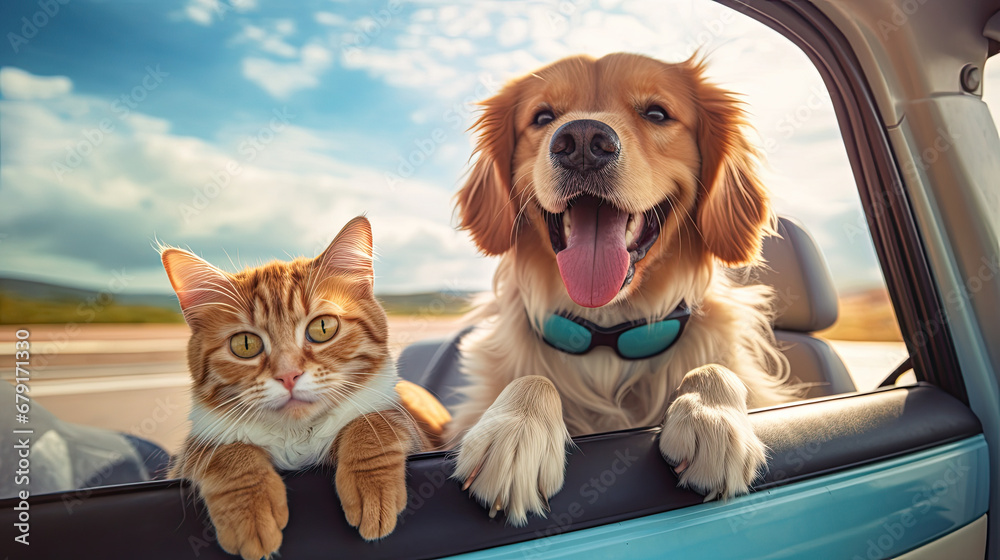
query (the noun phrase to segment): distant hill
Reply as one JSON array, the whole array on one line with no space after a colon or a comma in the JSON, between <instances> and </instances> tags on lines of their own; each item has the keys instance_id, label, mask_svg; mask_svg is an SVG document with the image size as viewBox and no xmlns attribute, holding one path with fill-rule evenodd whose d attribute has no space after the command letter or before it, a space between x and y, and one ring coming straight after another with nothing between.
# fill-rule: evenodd
<instances>
[{"instance_id":1,"label":"distant hill","mask_svg":"<svg viewBox=\"0 0 1000 560\"><path fill-rule=\"evenodd\" d=\"M470 303L477 292L466 292L430 292L400 295L377 295L377 299L381 302L388 314L401 315L458 315L467 312L471 307Z\"/></svg>"},{"instance_id":2,"label":"distant hill","mask_svg":"<svg viewBox=\"0 0 1000 560\"><path fill-rule=\"evenodd\" d=\"M176 298L171 294L115 294L42 282L7 278L0 278L0 324L104 323L174 323L183 321Z\"/></svg>"},{"instance_id":3,"label":"distant hill","mask_svg":"<svg viewBox=\"0 0 1000 560\"><path fill-rule=\"evenodd\" d=\"M0 324L105 323L175 323L184 321L174 294L102 294L98 291L18 279L0 278ZM830 328L817 334L826 338L843 340L902 341L888 295L883 288L843 294L840 300L840 313L837 322ZM467 312L475 292L429 292L410 294L386 294L377 296L389 314L403 316L454 316Z\"/></svg>"},{"instance_id":4,"label":"distant hill","mask_svg":"<svg viewBox=\"0 0 1000 560\"><path fill-rule=\"evenodd\" d=\"M0 324L103 323L170 323L183 321L176 297L172 294L113 294L43 282L0 277ZM457 315L467 311L473 292L427 292L414 294L377 296L390 315Z\"/></svg>"},{"instance_id":5,"label":"distant hill","mask_svg":"<svg viewBox=\"0 0 1000 560\"><path fill-rule=\"evenodd\" d=\"M84 302L101 294L97 291L34 281L6 278L0 278L0 293L25 299L71 302ZM156 307L174 310L178 308L176 296L172 294L139 294L124 293L120 294L110 294L119 305Z\"/></svg>"}]
</instances>

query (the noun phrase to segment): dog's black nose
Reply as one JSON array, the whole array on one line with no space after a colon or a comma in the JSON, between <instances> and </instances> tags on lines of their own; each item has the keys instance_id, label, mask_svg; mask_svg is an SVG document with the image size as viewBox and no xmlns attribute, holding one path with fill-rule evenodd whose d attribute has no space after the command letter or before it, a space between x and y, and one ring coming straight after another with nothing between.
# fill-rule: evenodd
<instances>
[{"instance_id":1,"label":"dog's black nose","mask_svg":"<svg viewBox=\"0 0 1000 560\"><path fill-rule=\"evenodd\" d=\"M599 121L588 119L570 121L559 127L553 135L550 144L550 156L556 164L566 169L579 172L593 171L601 169L618 158L621 148L619 137L611 127Z\"/></svg>"}]
</instances>

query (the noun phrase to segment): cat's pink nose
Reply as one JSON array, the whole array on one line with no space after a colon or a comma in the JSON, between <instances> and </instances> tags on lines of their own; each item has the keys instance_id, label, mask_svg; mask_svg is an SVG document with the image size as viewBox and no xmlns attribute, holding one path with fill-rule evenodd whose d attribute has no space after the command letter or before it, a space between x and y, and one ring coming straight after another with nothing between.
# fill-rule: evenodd
<instances>
[{"instance_id":1,"label":"cat's pink nose","mask_svg":"<svg viewBox=\"0 0 1000 560\"><path fill-rule=\"evenodd\" d=\"M302 376L303 372L289 372L282 375L276 376L276 379L280 381L284 386L287 390L291 391L293 388L298 378Z\"/></svg>"}]
</instances>

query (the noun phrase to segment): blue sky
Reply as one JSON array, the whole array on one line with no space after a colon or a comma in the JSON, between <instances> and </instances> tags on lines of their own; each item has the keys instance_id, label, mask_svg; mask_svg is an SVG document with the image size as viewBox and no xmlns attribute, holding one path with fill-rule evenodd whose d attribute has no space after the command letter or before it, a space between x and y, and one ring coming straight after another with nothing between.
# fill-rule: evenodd
<instances>
[{"instance_id":1,"label":"blue sky","mask_svg":"<svg viewBox=\"0 0 1000 560\"><path fill-rule=\"evenodd\" d=\"M468 236L455 230L451 203L473 147L466 129L474 117L474 101L488 96L504 81L569 54L632 51L680 61L699 47L708 53L712 78L745 95L761 145L766 146L769 180L779 212L800 217L820 241L842 291L881 283L829 98L809 61L783 38L739 14L709 2L488 2L462 6L425 2L308 2L180 0L138 2L71 0L54 15L42 17L37 1L5 2L0 57L0 275L102 288L124 269L132 292L170 290L152 245L155 240L188 247L225 269L289 255L316 255L351 216L366 212L373 222L378 254L376 288L393 293L438 289L488 290L495 260L478 257Z\"/></svg>"}]
</instances>

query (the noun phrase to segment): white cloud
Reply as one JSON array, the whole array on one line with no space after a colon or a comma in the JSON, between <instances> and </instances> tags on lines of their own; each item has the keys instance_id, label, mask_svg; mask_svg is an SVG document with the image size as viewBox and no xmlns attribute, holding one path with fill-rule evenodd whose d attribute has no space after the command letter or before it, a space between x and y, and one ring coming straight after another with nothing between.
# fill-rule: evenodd
<instances>
[{"instance_id":1,"label":"white cloud","mask_svg":"<svg viewBox=\"0 0 1000 560\"><path fill-rule=\"evenodd\" d=\"M15 67L1 67L0 72L0 95L7 99L14 100L48 99L65 95L71 92L73 84L69 78L64 76L37 76Z\"/></svg>"},{"instance_id":2,"label":"white cloud","mask_svg":"<svg viewBox=\"0 0 1000 560\"><path fill-rule=\"evenodd\" d=\"M473 4L461 6L454 5L441 7L438 11L436 21L441 32L446 36L453 37L483 38L491 35L493 27L490 22L490 10Z\"/></svg>"},{"instance_id":3,"label":"white cloud","mask_svg":"<svg viewBox=\"0 0 1000 560\"><path fill-rule=\"evenodd\" d=\"M243 30L242 34L233 39L235 43L247 42L252 44L257 48L265 52L287 58L293 58L298 54L298 50L283 40L286 34L278 33L272 33L261 27L250 25L246 25Z\"/></svg>"},{"instance_id":4,"label":"white cloud","mask_svg":"<svg viewBox=\"0 0 1000 560\"><path fill-rule=\"evenodd\" d=\"M557 58L576 53L586 53L598 56L620 51L639 52L647 51L653 46L663 42L663 29L655 29L650 26L653 22L630 15L609 14L597 11L588 11L581 14L578 21L573 25L571 30L561 37L558 51L548 53L551 58Z\"/></svg>"},{"instance_id":5,"label":"white cloud","mask_svg":"<svg viewBox=\"0 0 1000 560\"><path fill-rule=\"evenodd\" d=\"M306 38L304 46L298 48L288 42L299 38L296 32L297 26L292 19L280 19L263 26L244 24L240 33L230 41L235 45L247 45L252 54L245 56L242 61L243 76L263 89L273 97L283 100L300 90L318 87L320 83L320 76L329 69L333 61L333 54L322 44L326 41L321 37ZM274 55L284 60L275 60Z\"/></svg>"},{"instance_id":6,"label":"white cloud","mask_svg":"<svg viewBox=\"0 0 1000 560\"><path fill-rule=\"evenodd\" d=\"M512 18L502 23L497 34L497 40L501 47L510 47L521 43L526 40L528 33L528 25L525 20L518 18Z\"/></svg>"},{"instance_id":7,"label":"white cloud","mask_svg":"<svg viewBox=\"0 0 1000 560\"><path fill-rule=\"evenodd\" d=\"M449 60L459 57L465 57L471 55L475 50L472 42L466 39L452 39L441 37L432 37L426 40L426 45L429 50Z\"/></svg>"},{"instance_id":8,"label":"white cloud","mask_svg":"<svg viewBox=\"0 0 1000 560\"><path fill-rule=\"evenodd\" d=\"M150 242L154 237L171 244L189 246L221 266L229 263L221 249L246 263L264 259L317 254L349 218L366 212L373 224L377 252L377 290L389 292L406 292L451 287L477 289L488 285L494 262L476 257L468 238L451 227L450 188L413 179L390 186L383 172L330 156L357 147L357 139L308 128L294 121L273 133L273 139L251 155L237 145L246 130L227 129L216 142L172 134L170 122L134 111L124 118L109 112L106 100L71 94L51 100L0 100L3 158L0 167L0 220L15 232L0 247L0 274L46 278L66 283L102 286L114 270L126 269L134 279L129 291L168 290L168 286ZM54 170L82 140L81 130L90 130L107 117L116 124L59 178ZM63 110L70 105L87 108L74 114ZM271 114L261 117L260 127L267 127Z\"/></svg>"},{"instance_id":9,"label":"white cloud","mask_svg":"<svg viewBox=\"0 0 1000 560\"><path fill-rule=\"evenodd\" d=\"M315 13L314 16L315 21L323 25L332 26L344 26L348 21L342 16L329 12L321 11Z\"/></svg>"},{"instance_id":10,"label":"white cloud","mask_svg":"<svg viewBox=\"0 0 1000 560\"><path fill-rule=\"evenodd\" d=\"M286 18L275 21L275 27L276 31L283 36L292 35L296 30L296 26L294 20L288 19Z\"/></svg>"},{"instance_id":11,"label":"white cloud","mask_svg":"<svg viewBox=\"0 0 1000 560\"><path fill-rule=\"evenodd\" d=\"M199 25L206 26L212 25L216 19L223 20L230 12L243 13L254 10L258 7L255 0L189 0L181 13L183 17Z\"/></svg>"},{"instance_id":12,"label":"white cloud","mask_svg":"<svg viewBox=\"0 0 1000 560\"><path fill-rule=\"evenodd\" d=\"M479 67L493 75L499 80L507 80L524 74L545 64L542 59L523 48L502 53L498 53L480 57L475 61Z\"/></svg>"},{"instance_id":13,"label":"white cloud","mask_svg":"<svg viewBox=\"0 0 1000 560\"><path fill-rule=\"evenodd\" d=\"M259 86L275 98L285 99L297 90L317 87L319 83L318 78L312 73L297 64L285 64L262 58L248 57L243 60L242 69L244 77Z\"/></svg>"},{"instance_id":14,"label":"white cloud","mask_svg":"<svg viewBox=\"0 0 1000 560\"><path fill-rule=\"evenodd\" d=\"M305 66L309 68L322 69L326 68L332 61L332 55L326 48L315 44L305 46L302 50L302 61Z\"/></svg>"},{"instance_id":15,"label":"white cloud","mask_svg":"<svg viewBox=\"0 0 1000 560\"><path fill-rule=\"evenodd\" d=\"M242 36L237 36L237 41L238 41L244 38L255 42L264 40L267 36L267 31L261 27L253 25L246 25L243 30Z\"/></svg>"},{"instance_id":16,"label":"white cloud","mask_svg":"<svg viewBox=\"0 0 1000 560\"><path fill-rule=\"evenodd\" d=\"M277 38L269 37L260 43L260 47L263 51L283 57L288 58L292 58L296 56L298 52L297 49L285 42Z\"/></svg>"},{"instance_id":17,"label":"white cloud","mask_svg":"<svg viewBox=\"0 0 1000 560\"><path fill-rule=\"evenodd\" d=\"M332 54L326 48L316 44L311 44L301 49L298 62L279 62L259 57L247 57L242 62L242 69L244 77L254 83L279 100L286 99L297 91L319 87L319 76L329 68L332 62Z\"/></svg>"},{"instance_id":18,"label":"white cloud","mask_svg":"<svg viewBox=\"0 0 1000 560\"><path fill-rule=\"evenodd\" d=\"M171 124L168 120L151 116L136 112L129 115L128 120L130 126L133 131L138 134L165 134L171 130Z\"/></svg>"},{"instance_id":19,"label":"white cloud","mask_svg":"<svg viewBox=\"0 0 1000 560\"><path fill-rule=\"evenodd\" d=\"M184 14L192 21L200 25L206 26L211 24L213 20L213 11L210 6L206 6L204 2L193 2L185 7Z\"/></svg>"},{"instance_id":20,"label":"white cloud","mask_svg":"<svg viewBox=\"0 0 1000 560\"><path fill-rule=\"evenodd\" d=\"M426 50L413 50L393 51L382 48L370 47L366 48L347 49L342 56L344 67L364 70L374 77L385 80L390 85L406 88L422 88L433 87L454 92L457 84L466 85L474 82L474 78L462 75L459 68L435 57Z\"/></svg>"},{"instance_id":21,"label":"white cloud","mask_svg":"<svg viewBox=\"0 0 1000 560\"><path fill-rule=\"evenodd\" d=\"M415 11L414 11L410 17L410 21L415 22L425 22L423 23L433 22L435 18L435 13L433 9L420 9Z\"/></svg>"}]
</instances>

